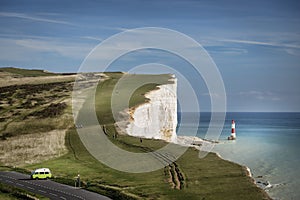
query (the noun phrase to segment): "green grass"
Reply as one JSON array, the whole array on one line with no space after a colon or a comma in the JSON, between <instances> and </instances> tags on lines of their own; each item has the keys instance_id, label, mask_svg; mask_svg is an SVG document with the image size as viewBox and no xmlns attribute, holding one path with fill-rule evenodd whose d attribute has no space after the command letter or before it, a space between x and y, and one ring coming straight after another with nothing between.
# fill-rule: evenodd
<instances>
[{"instance_id":1,"label":"green grass","mask_svg":"<svg viewBox=\"0 0 300 200\"><path fill-rule=\"evenodd\" d=\"M21 122L14 122L10 123L8 127L6 129L3 136L10 137L19 135L30 134L36 133L47 132L58 129L64 129L69 126L68 125L67 123L72 123L72 121L71 117L68 118L59 116L55 119L43 118L45 119L28 119L24 120Z\"/></svg>"},{"instance_id":2,"label":"green grass","mask_svg":"<svg viewBox=\"0 0 300 200\"><path fill-rule=\"evenodd\" d=\"M5 68L0 68L0 72L6 72L14 74L23 76L24 77L29 77L46 76L52 76L59 75L54 73L43 71L45 70L35 70L23 69L11 67L3 67Z\"/></svg>"},{"instance_id":3,"label":"green grass","mask_svg":"<svg viewBox=\"0 0 300 200\"><path fill-rule=\"evenodd\" d=\"M216 154L210 153L203 159L198 158L198 152L195 148L190 148L174 163L170 167L147 173L127 173L115 170L101 163L91 156L82 143L75 129L71 128L67 133L66 138L66 145L68 149L68 153L58 158L53 159L37 164L30 165L25 167L28 171L36 168L45 167L49 167L55 177L54 180L63 183L74 185L75 178L79 172L83 183L83 188L89 186L87 189L101 193L115 199L219 199L245 199L268 199L267 195L261 190L255 186L250 178L246 176L246 170L241 166L231 162L220 159ZM158 84L168 83L169 75L124 75L121 73L107 73L111 78L99 84L96 95L96 108L98 119L101 125L105 125L108 130L108 136L112 142L127 151L138 152L144 153L158 149L168 144L162 140L143 139L143 143L140 143L139 138L123 135L119 135L116 140L113 136L116 132L113 125L114 121L111 109L111 99L113 92L119 97L116 101L116 109L120 111L124 109L124 105L118 104L123 95L131 91L127 90L137 82L144 81L146 84L141 87L137 87L129 101L129 106L135 106L146 102L145 93L156 88ZM181 187L182 186L180 190L174 189L169 181L173 179L169 174L173 175L177 173ZM125 78L117 92L112 90L121 77ZM182 177L180 179L178 171Z\"/></svg>"},{"instance_id":4,"label":"green grass","mask_svg":"<svg viewBox=\"0 0 300 200\"><path fill-rule=\"evenodd\" d=\"M52 169L54 175L57 176L56 180L66 183L73 184L77 174L80 173L85 187L88 182L90 186L88 189L119 199L136 199L140 198L147 199L231 199L268 199L267 195L253 184L251 178L247 177L245 169L241 166L231 162L220 159L216 154L210 153L203 159L198 158L198 151L191 147L171 166L173 175L177 169L184 178L180 181L183 186L181 190L173 189L168 181L171 178L167 172L167 168L147 173L136 174L121 172L108 167L94 159L87 151L81 142L78 135L74 129L70 129L66 139L69 153L62 157L39 164L28 166L29 169L47 166ZM164 147L167 143L161 140L143 139L143 143L140 143L139 138L123 135L119 135L117 139L113 139L112 135L116 132L113 125L114 121L111 112L111 108L110 101L114 86L123 75L120 73L112 73L110 79L100 84L97 91L96 102L96 108L99 121L102 125L106 125L109 134L108 135L113 143L128 151L139 152L147 152ZM130 105L135 105L143 103L148 100L143 97L145 93L156 88L157 84L147 84L137 89L134 93L130 100ZM131 75L127 75L123 83L122 88L118 90L119 95L127 91L128 86L141 79L145 80L147 76ZM168 81L165 76L149 77L150 79L157 78L161 78L163 84ZM125 108L119 107L120 111Z\"/></svg>"},{"instance_id":5,"label":"green grass","mask_svg":"<svg viewBox=\"0 0 300 200\"><path fill-rule=\"evenodd\" d=\"M89 189L113 197L118 198L122 195L127 197L133 194L146 199L219 199L267 199L266 195L252 183L250 178L246 176L246 172L244 168L237 164L220 159L213 153L208 154L204 159L198 159L198 151L190 147L181 158L176 162L179 168L185 176L185 187L181 190L172 189L170 183L167 182L169 176L165 174L164 169L158 170L153 172L138 174L134 174L117 171L106 166L94 159L87 151L81 142L75 130L71 129L68 133L66 139L69 150L68 154L56 159L33 165L27 167L28 170L41 167L49 167L56 178L54 180L73 185L76 176L79 172L85 188L88 181L90 185ZM127 150L133 150L130 148L135 148L137 152L145 152L144 149L162 146L164 141L145 139L141 145L136 137L123 136L120 140L124 145L120 145Z\"/></svg>"},{"instance_id":6,"label":"green grass","mask_svg":"<svg viewBox=\"0 0 300 200\"><path fill-rule=\"evenodd\" d=\"M148 92L156 89L158 85L163 84L170 83L169 79L171 78L169 74L161 75L141 75L133 74L111 73L109 79L103 82L98 85L95 99L95 103L98 120L101 124L110 124L115 123L112 113L112 105L115 111L123 111L124 109L133 107L139 105L148 101L145 95ZM128 96L126 95L131 94L129 99L124 99L124 96ZM126 104L124 104L123 101L130 101ZM111 102L112 96L114 97Z\"/></svg>"},{"instance_id":7,"label":"green grass","mask_svg":"<svg viewBox=\"0 0 300 200\"><path fill-rule=\"evenodd\" d=\"M89 189L97 190L101 190L104 186L108 188L115 187L114 192L111 191L110 193L118 193L121 191L124 193L130 193L142 195L148 193L144 193L145 188L155 186L157 182L163 182L164 175L163 177L162 171L158 171L146 174L134 174L124 173L110 168L104 165L96 160L87 152L85 148L82 144L75 130L73 129L68 132L66 140L67 140L67 145L69 149L69 153L63 157L49 161L39 164L28 166L28 169L32 169L44 166L51 168L52 172L55 176L59 177L58 180L61 180L62 177L64 181L73 184L76 176L79 172L84 183L91 182L92 187ZM146 183L145 180L149 180Z\"/></svg>"}]
</instances>

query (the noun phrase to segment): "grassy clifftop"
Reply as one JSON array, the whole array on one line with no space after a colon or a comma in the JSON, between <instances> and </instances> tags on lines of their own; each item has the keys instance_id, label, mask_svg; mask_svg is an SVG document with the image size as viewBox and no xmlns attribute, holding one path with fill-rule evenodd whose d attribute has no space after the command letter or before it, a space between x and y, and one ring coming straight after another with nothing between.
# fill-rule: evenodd
<instances>
[{"instance_id":1,"label":"grassy clifftop","mask_svg":"<svg viewBox=\"0 0 300 200\"><path fill-rule=\"evenodd\" d=\"M59 75L54 73L53 73L42 70L37 70L33 69L31 70L27 69L23 69L11 67L2 67L4 68L0 68L0 72L5 72L16 75L24 77L30 77L47 76L52 76Z\"/></svg>"},{"instance_id":2,"label":"grassy clifftop","mask_svg":"<svg viewBox=\"0 0 300 200\"><path fill-rule=\"evenodd\" d=\"M110 78L102 82L98 85L95 99L96 109L98 120L102 125L107 125L115 123L112 113L112 103L115 111L122 111L127 108L134 107L138 105L143 104L149 100L145 98L145 94L150 91L157 89L157 86L163 84L171 83L170 79L171 77L169 74L157 75L127 74L119 73L108 73ZM124 98L127 94L131 94L129 99ZM128 104L124 104L123 101L128 101ZM113 102L110 100L114 94ZM131 89L134 88L134 90Z\"/></svg>"},{"instance_id":3,"label":"grassy clifftop","mask_svg":"<svg viewBox=\"0 0 300 200\"><path fill-rule=\"evenodd\" d=\"M10 67L5 67L7 68L0 68L0 85L1 87L8 86L19 85L30 84L35 85L49 83L58 83L68 81L68 82L73 81L74 81L75 77L75 74L69 73L71 74L65 74L53 73L42 70L36 70L22 69Z\"/></svg>"}]
</instances>

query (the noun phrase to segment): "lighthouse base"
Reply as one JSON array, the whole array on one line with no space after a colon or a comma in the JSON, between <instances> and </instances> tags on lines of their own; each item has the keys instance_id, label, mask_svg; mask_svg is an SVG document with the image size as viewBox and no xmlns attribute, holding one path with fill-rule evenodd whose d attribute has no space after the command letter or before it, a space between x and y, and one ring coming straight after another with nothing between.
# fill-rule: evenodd
<instances>
[{"instance_id":1,"label":"lighthouse base","mask_svg":"<svg viewBox=\"0 0 300 200\"><path fill-rule=\"evenodd\" d=\"M231 136L228 137L228 140L235 140L236 138L235 137L231 135Z\"/></svg>"}]
</instances>

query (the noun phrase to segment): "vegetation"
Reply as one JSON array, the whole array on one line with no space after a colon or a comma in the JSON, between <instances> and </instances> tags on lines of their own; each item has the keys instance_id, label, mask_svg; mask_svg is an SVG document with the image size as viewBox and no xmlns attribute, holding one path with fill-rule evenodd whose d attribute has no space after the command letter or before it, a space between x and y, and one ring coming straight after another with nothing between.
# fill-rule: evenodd
<instances>
[{"instance_id":1,"label":"vegetation","mask_svg":"<svg viewBox=\"0 0 300 200\"><path fill-rule=\"evenodd\" d=\"M181 158L163 169L152 172L139 174L133 174L117 171L106 166L94 159L87 151L81 142L77 134L75 129L70 129L67 134L67 141L69 153L60 158L45 162L41 164L27 166L31 169L43 166L47 166L51 168L53 173L57 175L56 180L71 184L74 184L74 178L79 172L84 184L82 184L90 190L104 194L113 198L124 199L199 199L224 199L224 197L231 199L266 199L269 197L253 184L251 178L247 177L247 171L241 166L221 159L216 155L211 153L203 159L198 159L198 151L190 147ZM151 152L168 144L162 140L143 139L143 143L139 142L139 138L123 135L115 136L116 132L110 104L111 97L114 92L118 92L118 95L128 92L127 88L131 81L137 81L137 79L141 79L145 80L145 77L137 75L125 75L129 78L122 82L124 92L119 87L118 91L113 91L114 86L123 75L115 73L110 74L111 78L99 84L96 99L96 107L98 119L101 124L107 128L106 133L113 143L128 151L139 152ZM147 101L144 96L145 93L156 88L156 84L148 84L135 91L130 100L133 106ZM160 80L168 81L167 76L162 76ZM119 107L120 111L125 108Z\"/></svg>"},{"instance_id":2,"label":"vegetation","mask_svg":"<svg viewBox=\"0 0 300 200\"><path fill-rule=\"evenodd\" d=\"M98 85L95 99L95 103L98 120L101 125L105 125L113 134L116 134L114 127L115 120L112 111L112 106L115 112L117 113L129 108L135 107L148 101L146 97L145 99L145 94L150 91L157 89L157 85L169 83L170 75L167 74L163 75L143 75L131 74L113 73L109 73L110 78L102 82ZM126 95L131 94L129 99L124 99L124 96L128 96ZM128 104L124 104L125 100L129 101ZM140 83L138 85L139 87L136 88L136 84L136 83ZM132 88L136 89L134 91ZM116 84L118 84L116 88Z\"/></svg>"},{"instance_id":3,"label":"vegetation","mask_svg":"<svg viewBox=\"0 0 300 200\"><path fill-rule=\"evenodd\" d=\"M101 163L91 156L82 143L74 126L71 126L66 133L65 138L65 144L68 151L64 155L37 163L24 166L23 168L28 171L42 167L49 167L54 175L54 180L71 185L74 185L75 178L79 172L84 187L89 190L101 193L115 199L234 199L268 199L267 195L260 189L254 185L250 177L247 176L247 171L241 166L231 162L220 159L216 154L210 153L203 159L198 158L198 150L190 148L176 161L162 169L147 173L127 173L115 170ZM150 139L143 139L142 144L138 138L125 135L119 135L115 137L117 133L115 129L110 102L113 94L118 97L115 101L116 109L120 111L124 109L124 105L119 104L118 101L122 100L122 95L132 91L127 90L138 81L143 81L147 83L133 92L129 101L129 106L132 107L147 101L144 96L150 90L156 89L157 85L169 82L169 75L131 75L119 73L106 73L110 78L99 84L96 95L96 108L98 119L101 125L107 129L106 133L112 142L125 150L135 152L151 152L166 145L165 141ZM45 109L51 105L70 101L66 101L59 91L48 93L42 89L41 95L37 95L37 98L41 98L48 102L36 107L20 108L20 113L13 115L16 111L17 106L21 105L21 101L12 99L12 105L9 104L9 95L7 95L5 102L2 104L3 108L1 112L5 114L5 118L4 123L9 123L1 132L13 132L17 126L13 126L25 119L30 124L34 124L34 121L43 122L49 122L50 129L52 129L51 124L54 120L67 121L69 125L72 124L69 118L63 118L66 114L70 113L70 107L65 108L62 114L54 118L44 118L40 116L29 114ZM115 86L120 78L124 78L121 87L114 91ZM53 98L45 98L45 96L52 96L56 94L59 97ZM12 122L6 118L12 116L16 116ZM22 90L17 89L12 95L15 95ZM64 122L59 127L68 127ZM9 115L9 110L13 110L12 114ZM33 96L29 95L26 99L27 100ZM19 124L20 128L26 125ZM27 132L31 130L29 126Z\"/></svg>"},{"instance_id":4,"label":"vegetation","mask_svg":"<svg viewBox=\"0 0 300 200\"><path fill-rule=\"evenodd\" d=\"M69 122L64 120L64 123L60 122L60 117L64 112L66 108L70 114L71 108L69 104L69 110L66 102L70 97L72 86L72 82L59 82L57 83L48 83L35 85L29 84L0 87L1 98L0 105L1 107L0 112L1 116L0 121L0 135L2 139L6 139L8 137L25 134L50 131L56 129L66 128L65 123ZM51 117L54 119L44 119Z\"/></svg>"},{"instance_id":5,"label":"vegetation","mask_svg":"<svg viewBox=\"0 0 300 200\"><path fill-rule=\"evenodd\" d=\"M32 116L36 116L41 118L45 118L49 117L52 118L60 116L64 111L66 107L67 109L67 104L64 102L61 103L52 103L44 109L43 110L34 112L29 115Z\"/></svg>"},{"instance_id":6,"label":"vegetation","mask_svg":"<svg viewBox=\"0 0 300 200\"><path fill-rule=\"evenodd\" d=\"M0 68L0 72L6 72L14 74L16 76L30 77L45 76L54 76L59 74L52 73L44 70L27 70L18 68L10 67L3 67L5 68Z\"/></svg>"},{"instance_id":7,"label":"vegetation","mask_svg":"<svg viewBox=\"0 0 300 200\"><path fill-rule=\"evenodd\" d=\"M0 89L1 96L0 103L0 163L4 165L22 166L38 162L62 155L67 152L64 144L65 132L73 123L71 109L69 102L73 83L67 78L66 80L62 79L58 82L38 84L22 84L22 78L17 85L2 86ZM18 70L21 72L26 72L26 70Z\"/></svg>"},{"instance_id":8,"label":"vegetation","mask_svg":"<svg viewBox=\"0 0 300 200\"><path fill-rule=\"evenodd\" d=\"M171 166L167 166L163 169L152 172L139 174L133 174L117 171L106 166L94 159L87 151L81 142L74 128L67 132L67 142L69 153L61 157L38 164L31 165L26 167L28 170L45 166L49 167L56 176L53 180L73 185L77 174L79 173L83 182L83 187L114 198L123 199L187 199L225 199L254 199L268 199L265 193L264 193L252 183L251 178L246 175L247 173L245 169L239 165L221 159L216 155L212 153L208 154L204 159L199 159L197 149L189 148L184 155ZM142 145L137 138L126 136L122 136L122 138L118 138L116 142L120 141L123 149L130 150L135 149L136 151L143 152L147 149L160 146L165 145L163 141L158 140L144 139ZM182 178L177 181L174 176L169 174L175 174L176 170L180 171ZM173 168L169 173L169 168Z\"/></svg>"},{"instance_id":9,"label":"vegetation","mask_svg":"<svg viewBox=\"0 0 300 200\"><path fill-rule=\"evenodd\" d=\"M29 84L36 85L43 85L49 83L54 83L68 81L68 82L73 81L75 80L76 74L63 74L65 73L59 74L53 73L41 70L31 70L8 67L9 68L0 68L0 86L2 87L6 86L21 85L31 85Z\"/></svg>"}]
</instances>

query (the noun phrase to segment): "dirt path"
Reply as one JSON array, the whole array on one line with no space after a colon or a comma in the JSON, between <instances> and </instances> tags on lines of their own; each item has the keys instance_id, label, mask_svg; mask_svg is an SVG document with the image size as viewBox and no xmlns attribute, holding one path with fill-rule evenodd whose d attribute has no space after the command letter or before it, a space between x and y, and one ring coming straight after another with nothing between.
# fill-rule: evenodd
<instances>
[{"instance_id":1,"label":"dirt path","mask_svg":"<svg viewBox=\"0 0 300 200\"><path fill-rule=\"evenodd\" d=\"M167 173L169 176L168 182L170 183L172 188L180 190L184 188L185 186L185 178L177 163L172 161L175 160L170 157L173 155L159 153L155 151L151 151L152 155L158 159L162 164L169 164L165 167L165 171L167 168Z\"/></svg>"},{"instance_id":2,"label":"dirt path","mask_svg":"<svg viewBox=\"0 0 300 200\"><path fill-rule=\"evenodd\" d=\"M178 166L175 162L167 166L168 173L170 177L168 180L168 181L173 189L177 189L180 190L184 188L184 178L181 171L179 170Z\"/></svg>"}]
</instances>

